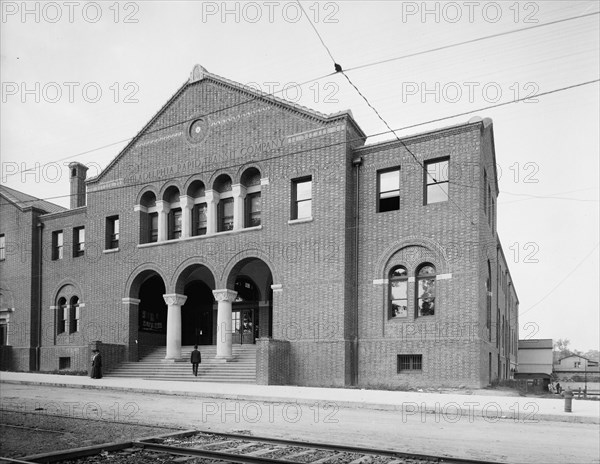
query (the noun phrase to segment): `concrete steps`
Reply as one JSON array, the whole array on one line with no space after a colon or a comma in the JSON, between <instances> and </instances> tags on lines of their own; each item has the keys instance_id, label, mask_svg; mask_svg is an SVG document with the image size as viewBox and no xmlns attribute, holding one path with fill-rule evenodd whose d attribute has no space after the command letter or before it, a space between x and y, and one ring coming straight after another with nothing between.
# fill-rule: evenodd
<instances>
[{"instance_id":1,"label":"concrete steps","mask_svg":"<svg viewBox=\"0 0 600 464\"><path fill-rule=\"evenodd\" d=\"M202 362L199 367L198 377L193 377L191 364L189 360L193 346L182 346L182 358L176 362L164 360L166 353L166 347L157 347L141 358L139 362L128 362L122 363L115 369L107 373L105 377L138 378L156 380L191 381L232 383L256 383L256 350L255 345L233 345L233 360L226 362L215 359L216 351L216 346L199 346L202 356Z\"/></svg>"}]
</instances>

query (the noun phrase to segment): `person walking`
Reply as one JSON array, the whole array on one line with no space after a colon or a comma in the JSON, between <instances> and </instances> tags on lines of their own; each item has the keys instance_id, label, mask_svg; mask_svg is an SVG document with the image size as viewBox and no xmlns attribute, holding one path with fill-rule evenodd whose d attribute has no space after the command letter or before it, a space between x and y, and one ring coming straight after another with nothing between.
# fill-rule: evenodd
<instances>
[{"instance_id":1,"label":"person walking","mask_svg":"<svg viewBox=\"0 0 600 464\"><path fill-rule=\"evenodd\" d=\"M191 353L191 357L190 360L192 364L193 371L193 375L196 376L198 375L198 367L201 362L201 354L199 350L198 349L198 345L194 345L194 349Z\"/></svg>"},{"instance_id":2,"label":"person walking","mask_svg":"<svg viewBox=\"0 0 600 464\"><path fill-rule=\"evenodd\" d=\"M102 377L102 358L99 350L95 349L94 351L93 349L92 362L92 367L91 378L97 379L101 379Z\"/></svg>"}]
</instances>

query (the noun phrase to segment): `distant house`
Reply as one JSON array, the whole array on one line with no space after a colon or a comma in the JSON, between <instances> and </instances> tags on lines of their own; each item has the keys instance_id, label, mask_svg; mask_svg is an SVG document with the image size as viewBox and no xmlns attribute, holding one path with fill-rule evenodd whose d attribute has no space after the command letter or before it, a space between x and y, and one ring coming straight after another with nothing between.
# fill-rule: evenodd
<instances>
[{"instance_id":1,"label":"distant house","mask_svg":"<svg viewBox=\"0 0 600 464\"><path fill-rule=\"evenodd\" d=\"M531 380L534 385L539 385L543 389L547 389L553 370L553 343L552 339L528 339L528 340L518 340L518 367L515 375L515 379L520 379Z\"/></svg>"},{"instance_id":2,"label":"distant house","mask_svg":"<svg viewBox=\"0 0 600 464\"><path fill-rule=\"evenodd\" d=\"M599 372L599 364L598 362L577 354L570 354L572 355L565 356L559 359L554 365L554 371L557 373L573 373L594 372Z\"/></svg>"}]
</instances>

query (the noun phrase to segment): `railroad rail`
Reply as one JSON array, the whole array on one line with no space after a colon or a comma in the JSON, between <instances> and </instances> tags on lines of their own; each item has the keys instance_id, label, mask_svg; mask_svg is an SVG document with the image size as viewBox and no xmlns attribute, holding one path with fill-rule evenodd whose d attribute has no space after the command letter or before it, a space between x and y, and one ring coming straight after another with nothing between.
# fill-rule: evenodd
<instances>
[{"instance_id":1,"label":"railroad rail","mask_svg":"<svg viewBox=\"0 0 600 464\"><path fill-rule=\"evenodd\" d=\"M14 462L40 463L70 461L95 455L102 453L108 462L112 461L110 453L114 453L114 457L129 453L126 462L136 463L136 454L144 455L145 462L155 454L158 462L173 462L165 459L165 456L198 458L190 462L198 463L275 464L431 464L435 463L458 464L491 464L491 461L435 456L386 450L267 438L248 435L220 433L189 430L130 442L109 444L26 457Z\"/></svg>"}]
</instances>

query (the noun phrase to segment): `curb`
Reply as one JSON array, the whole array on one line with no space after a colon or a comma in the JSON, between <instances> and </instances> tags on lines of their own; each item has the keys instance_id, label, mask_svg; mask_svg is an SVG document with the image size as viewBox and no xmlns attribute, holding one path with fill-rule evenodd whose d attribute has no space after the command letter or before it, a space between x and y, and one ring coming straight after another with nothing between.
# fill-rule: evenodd
<instances>
[{"instance_id":1,"label":"curb","mask_svg":"<svg viewBox=\"0 0 600 464\"><path fill-rule=\"evenodd\" d=\"M509 412L500 416L489 413L481 408L462 409L456 402L457 407L450 411L444 411L437 402L434 406L425 403L405 402L399 404L383 403L376 403L361 401L332 401L313 399L293 399L289 397L281 397L254 395L245 395L224 393L179 391L163 389L98 385L73 384L23 380L12 380L0 380L0 383L22 385L56 387L61 388L74 388L94 390L104 390L163 395L254 402L294 404L308 406L313 406L318 403L323 404L333 404L337 407L342 407L350 409L362 409L392 411L397 411L401 413L404 422L411 416L420 414L422 421L426 421L430 415L432 420L439 422L442 415L447 422L457 422L460 417L469 417L470 422L480 417L491 423L503 420L512 420L516 422L533 424L543 421L590 424L600 424L600 417L576 416L578 415L567 416L556 414L543 414L525 411Z\"/></svg>"}]
</instances>

